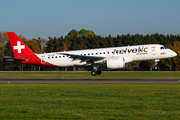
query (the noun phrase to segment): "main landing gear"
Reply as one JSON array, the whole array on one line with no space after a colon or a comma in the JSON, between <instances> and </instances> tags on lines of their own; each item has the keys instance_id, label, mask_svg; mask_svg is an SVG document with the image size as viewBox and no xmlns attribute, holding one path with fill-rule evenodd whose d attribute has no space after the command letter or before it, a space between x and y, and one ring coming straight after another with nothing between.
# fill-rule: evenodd
<instances>
[{"instance_id":1,"label":"main landing gear","mask_svg":"<svg viewBox=\"0 0 180 120\"><path fill-rule=\"evenodd\" d=\"M92 70L91 73L92 76L101 75L101 71L100 70L94 71L96 70Z\"/></svg>"},{"instance_id":2,"label":"main landing gear","mask_svg":"<svg viewBox=\"0 0 180 120\"><path fill-rule=\"evenodd\" d=\"M99 68L99 65L94 65L93 67L93 71L92 69L91 74L92 76L101 75L102 72L101 71Z\"/></svg>"}]
</instances>

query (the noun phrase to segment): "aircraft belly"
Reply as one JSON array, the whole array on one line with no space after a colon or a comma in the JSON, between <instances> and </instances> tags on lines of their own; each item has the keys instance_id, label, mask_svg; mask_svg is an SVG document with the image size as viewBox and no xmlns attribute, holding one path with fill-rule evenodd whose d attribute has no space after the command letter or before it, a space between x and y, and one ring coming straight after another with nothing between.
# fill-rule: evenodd
<instances>
[{"instance_id":1,"label":"aircraft belly","mask_svg":"<svg viewBox=\"0 0 180 120\"><path fill-rule=\"evenodd\" d=\"M139 56L138 55L137 60L144 60L145 58L145 56Z\"/></svg>"},{"instance_id":2,"label":"aircraft belly","mask_svg":"<svg viewBox=\"0 0 180 120\"><path fill-rule=\"evenodd\" d=\"M76 60L78 61L72 61L73 65L76 66L82 66L86 64L86 62L80 62L80 60Z\"/></svg>"},{"instance_id":3,"label":"aircraft belly","mask_svg":"<svg viewBox=\"0 0 180 120\"><path fill-rule=\"evenodd\" d=\"M65 59L64 57L63 59L59 59L49 60L48 62L55 65L63 67L68 67L73 66L73 65L70 59Z\"/></svg>"}]
</instances>

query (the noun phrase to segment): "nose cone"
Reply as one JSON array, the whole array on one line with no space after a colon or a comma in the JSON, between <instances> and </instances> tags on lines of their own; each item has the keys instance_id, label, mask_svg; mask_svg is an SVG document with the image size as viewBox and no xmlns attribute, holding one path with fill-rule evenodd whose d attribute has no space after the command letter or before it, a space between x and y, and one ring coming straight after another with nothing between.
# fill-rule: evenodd
<instances>
[{"instance_id":1,"label":"nose cone","mask_svg":"<svg viewBox=\"0 0 180 120\"><path fill-rule=\"evenodd\" d=\"M171 56L173 57L177 56L177 53L173 51L172 50Z\"/></svg>"}]
</instances>

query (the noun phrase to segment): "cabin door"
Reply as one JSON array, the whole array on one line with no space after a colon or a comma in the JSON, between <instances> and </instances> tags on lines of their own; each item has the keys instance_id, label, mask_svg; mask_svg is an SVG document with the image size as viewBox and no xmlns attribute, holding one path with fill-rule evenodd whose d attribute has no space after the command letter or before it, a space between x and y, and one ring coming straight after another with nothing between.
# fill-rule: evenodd
<instances>
[{"instance_id":1,"label":"cabin door","mask_svg":"<svg viewBox=\"0 0 180 120\"><path fill-rule=\"evenodd\" d=\"M156 47L151 47L152 55L155 55L156 53Z\"/></svg>"}]
</instances>

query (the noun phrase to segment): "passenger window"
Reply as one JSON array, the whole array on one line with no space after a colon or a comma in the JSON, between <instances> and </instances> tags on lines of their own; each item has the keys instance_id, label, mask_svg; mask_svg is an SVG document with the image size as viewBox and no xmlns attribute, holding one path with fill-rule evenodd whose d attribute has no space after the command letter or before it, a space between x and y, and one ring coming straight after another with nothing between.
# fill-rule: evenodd
<instances>
[{"instance_id":1,"label":"passenger window","mask_svg":"<svg viewBox=\"0 0 180 120\"><path fill-rule=\"evenodd\" d=\"M61 58L61 56L58 57Z\"/></svg>"},{"instance_id":2,"label":"passenger window","mask_svg":"<svg viewBox=\"0 0 180 120\"><path fill-rule=\"evenodd\" d=\"M105 55L105 52L104 53Z\"/></svg>"},{"instance_id":3,"label":"passenger window","mask_svg":"<svg viewBox=\"0 0 180 120\"><path fill-rule=\"evenodd\" d=\"M47 58L50 59L50 57Z\"/></svg>"},{"instance_id":4,"label":"passenger window","mask_svg":"<svg viewBox=\"0 0 180 120\"><path fill-rule=\"evenodd\" d=\"M95 54L98 55L98 53Z\"/></svg>"},{"instance_id":5,"label":"passenger window","mask_svg":"<svg viewBox=\"0 0 180 120\"><path fill-rule=\"evenodd\" d=\"M109 54L109 52L106 53Z\"/></svg>"},{"instance_id":6,"label":"passenger window","mask_svg":"<svg viewBox=\"0 0 180 120\"><path fill-rule=\"evenodd\" d=\"M89 52L88 55L90 55Z\"/></svg>"},{"instance_id":7,"label":"passenger window","mask_svg":"<svg viewBox=\"0 0 180 120\"><path fill-rule=\"evenodd\" d=\"M57 56L56 57L57 59Z\"/></svg>"},{"instance_id":8,"label":"passenger window","mask_svg":"<svg viewBox=\"0 0 180 120\"><path fill-rule=\"evenodd\" d=\"M160 47L161 50L165 48L164 47Z\"/></svg>"},{"instance_id":9,"label":"passenger window","mask_svg":"<svg viewBox=\"0 0 180 120\"><path fill-rule=\"evenodd\" d=\"M102 54L101 51L100 54Z\"/></svg>"},{"instance_id":10,"label":"passenger window","mask_svg":"<svg viewBox=\"0 0 180 120\"><path fill-rule=\"evenodd\" d=\"M93 56L93 53L92 54Z\"/></svg>"},{"instance_id":11,"label":"passenger window","mask_svg":"<svg viewBox=\"0 0 180 120\"><path fill-rule=\"evenodd\" d=\"M53 58L53 57L52 56L52 58Z\"/></svg>"}]
</instances>

